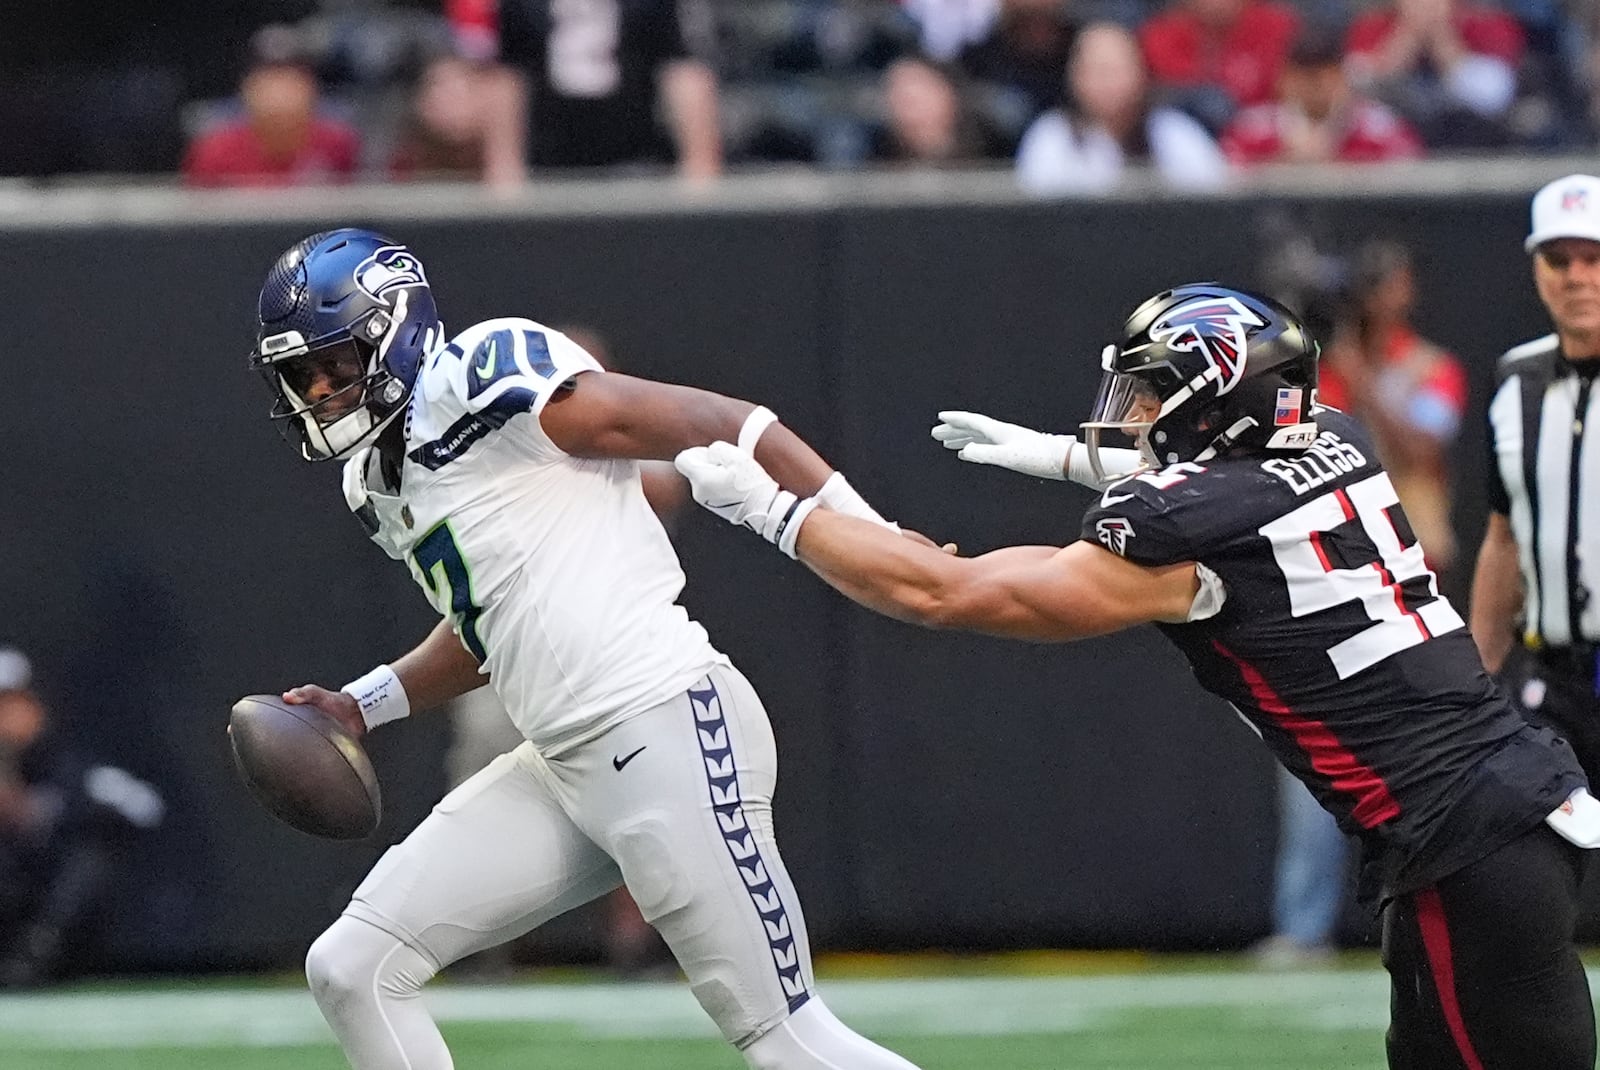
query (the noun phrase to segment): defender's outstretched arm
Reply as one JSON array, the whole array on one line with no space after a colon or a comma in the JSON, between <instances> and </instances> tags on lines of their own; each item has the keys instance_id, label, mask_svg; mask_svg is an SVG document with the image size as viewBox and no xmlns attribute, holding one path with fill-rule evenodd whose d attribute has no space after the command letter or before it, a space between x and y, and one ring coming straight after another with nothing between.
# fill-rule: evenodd
<instances>
[{"instance_id":1,"label":"defender's outstretched arm","mask_svg":"<svg viewBox=\"0 0 1600 1070\"><path fill-rule=\"evenodd\" d=\"M997 420L982 414L957 410L944 410L939 413L940 422L931 430L932 437L967 462L1000 467L1037 478L1068 480L1093 488L1102 486L1089 455L1089 448L1074 435L1050 434ZM1103 474L1110 478L1120 478L1139 470L1146 462L1137 449L1101 447L1099 453Z\"/></svg>"},{"instance_id":2,"label":"defender's outstretched arm","mask_svg":"<svg viewBox=\"0 0 1600 1070\"><path fill-rule=\"evenodd\" d=\"M928 627L958 629L1002 637L1053 643L1104 634L1151 621L1186 621L1200 587L1194 564L1149 568L1129 562L1092 543L1079 541L1063 548L1040 546L1009 547L973 558L958 558L893 536L861 521L817 508L803 519L797 543L798 557L829 584L854 601L889 616Z\"/></svg>"},{"instance_id":3,"label":"defender's outstretched arm","mask_svg":"<svg viewBox=\"0 0 1600 1070\"><path fill-rule=\"evenodd\" d=\"M752 529L790 555L799 558L848 598L886 615L930 627L954 628L1035 641L1063 641L1111 632L1144 622L1189 620L1202 588L1199 569L1191 562L1153 569L1133 563L1088 542L1063 547L1014 547L969 559L953 557L819 506L824 504L780 489L758 462L725 441L684 451L675 461L700 504L733 523Z\"/></svg>"}]
</instances>

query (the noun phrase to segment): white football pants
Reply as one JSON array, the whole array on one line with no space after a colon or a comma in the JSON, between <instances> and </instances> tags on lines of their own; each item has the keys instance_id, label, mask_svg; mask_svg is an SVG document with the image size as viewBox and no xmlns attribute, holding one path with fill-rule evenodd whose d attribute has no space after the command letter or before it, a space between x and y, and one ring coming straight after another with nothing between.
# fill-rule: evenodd
<instances>
[{"instance_id":1,"label":"white football pants","mask_svg":"<svg viewBox=\"0 0 1600 1070\"><path fill-rule=\"evenodd\" d=\"M500 757L445 797L411 835L381 858L342 915L311 947L306 964L312 992L355 1070L448 1070L454 1065L438 1031L417 998L421 986L446 964L516 936L623 883L676 956L698 1000L726 1037L760 1070L915 1070L911 1064L848 1031L816 998L803 917L772 835L771 801L776 779L776 753L765 711L750 684L732 668L716 668L684 694L554 759L544 759L527 743Z\"/></svg>"}]
</instances>

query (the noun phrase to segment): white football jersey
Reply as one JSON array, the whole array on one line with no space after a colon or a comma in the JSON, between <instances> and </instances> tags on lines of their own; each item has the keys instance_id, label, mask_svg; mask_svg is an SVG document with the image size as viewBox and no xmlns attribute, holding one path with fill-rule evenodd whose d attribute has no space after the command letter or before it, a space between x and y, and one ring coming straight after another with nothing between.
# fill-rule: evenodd
<instances>
[{"instance_id":1,"label":"white football jersey","mask_svg":"<svg viewBox=\"0 0 1600 1070\"><path fill-rule=\"evenodd\" d=\"M595 359L565 335L529 320L505 317L477 324L425 358L407 416L404 463L398 492L385 484L375 452L369 448L347 461L344 484L347 501L385 552L404 561L433 604L480 663L519 730L545 754L556 754L682 692L725 658L711 646L704 630L675 602L685 581L676 554L644 496L636 461L579 459L564 453L543 431L538 414L578 372L603 373Z\"/></svg>"}]
</instances>

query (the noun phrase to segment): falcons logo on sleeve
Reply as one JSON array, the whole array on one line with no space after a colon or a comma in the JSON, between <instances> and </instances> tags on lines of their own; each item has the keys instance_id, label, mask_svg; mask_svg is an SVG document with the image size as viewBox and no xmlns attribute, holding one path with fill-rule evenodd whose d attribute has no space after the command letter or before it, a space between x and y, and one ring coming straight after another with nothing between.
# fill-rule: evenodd
<instances>
[{"instance_id":1,"label":"falcons logo on sleeve","mask_svg":"<svg viewBox=\"0 0 1600 1070\"><path fill-rule=\"evenodd\" d=\"M1248 333L1250 329L1265 326L1265 321L1235 298L1201 298L1179 306L1160 318L1148 331L1152 341L1165 344L1172 349L1185 352L1200 351L1215 370L1219 396L1228 393L1243 375L1246 359Z\"/></svg>"},{"instance_id":2,"label":"falcons logo on sleeve","mask_svg":"<svg viewBox=\"0 0 1600 1070\"><path fill-rule=\"evenodd\" d=\"M1101 518L1096 525L1096 538L1103 546L1120 556L1126 556L1127 540L1134 536L1132 525L1124 518L1116 517L1114 518Z\"/></svg>"}]
</instances>

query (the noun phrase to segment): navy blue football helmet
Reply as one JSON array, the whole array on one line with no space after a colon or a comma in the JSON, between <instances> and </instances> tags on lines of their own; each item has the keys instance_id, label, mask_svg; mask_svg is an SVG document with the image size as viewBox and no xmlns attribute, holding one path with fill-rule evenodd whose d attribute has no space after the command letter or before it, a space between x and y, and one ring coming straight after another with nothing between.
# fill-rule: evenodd
<instances>
[{"instance_id":1,"label":"navy blue football helmet","mask_svg":"<svg viewBox=\"0 0 1600 1070\"><path fill-rule=\"evenodd\" d=\"M423 265L407 247L372 231L348 228L308 236L281 255L270 271L259 296L257 342L250 360L276 394L271 418L279 422L307 460L339 459L372 441L408 406L424 356L445 338Z\"/></svg>"},{"instance_id":2,"label":"navy blue football helmet","mask_svg":"<svg viewBox=\"0 0 1600 1070\"><path fill-rule=\"evenodd\" d=\"M1107 346L1102 355L1103 381L1090 420L1082 425L1097 478L1102 474L1098 454L1102 432L1119 432L1131 437L1151 469L1183 461L1204 461L1230 449L1303 450L1318 434L1314 416L1319 348L1298 316L1271 298L1213 283L1198 283L1163 291L1141 304L1127 320L1119 343Z\"/></svg>"}]
</instances>

